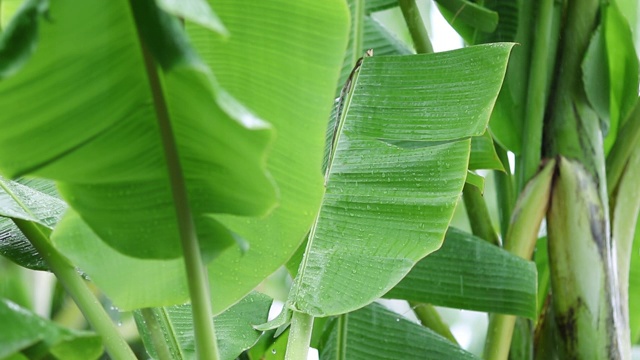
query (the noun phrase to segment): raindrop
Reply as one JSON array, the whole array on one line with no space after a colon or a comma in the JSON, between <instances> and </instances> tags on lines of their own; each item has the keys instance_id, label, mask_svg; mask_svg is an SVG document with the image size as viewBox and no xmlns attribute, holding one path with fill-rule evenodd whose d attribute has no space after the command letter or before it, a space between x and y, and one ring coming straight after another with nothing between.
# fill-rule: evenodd
<instances>
[{"instance_id":1,"label":"raindrop","mask_svg":"<svg viewBox=\"0 0 640 360\"><path fill-rule=\"evenodd\" d=\"M276 349L272 349L271 353L272 351L272 354L276 354L277 353Z\"/></svg>"}]
</instances>

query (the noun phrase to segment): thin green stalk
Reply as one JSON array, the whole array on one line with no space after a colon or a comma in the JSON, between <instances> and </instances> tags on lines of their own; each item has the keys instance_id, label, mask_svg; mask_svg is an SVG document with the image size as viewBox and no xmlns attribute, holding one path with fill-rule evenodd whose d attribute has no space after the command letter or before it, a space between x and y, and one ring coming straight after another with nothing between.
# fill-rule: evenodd
<instances>
[{"instance_id":1,"label":"thin green stalk","mask_svg":"<svg viewBox=\"0 0 640 360\"><path fill-rule=\"evenodd\" d=\"M465 183L463 190L463 198L467 214L473 234L495 245L500 246L500 240L493 226L485 200L479 189L475 186Z\"/></svg>"},{"instance_id":2,"label":"thin green stalk","mask_svg":"<svg viewBox=\"0 0 640 360\"><path fill-rule=\"evenodd\" d=\"M411 307L422 325L430 329L449 340L455 344L459 344L448 327L444 322L439 314L433 305L424 303L420 303L409 301Z\"/></svg>"},{"instance_id":3,"label":"thin green stalk","mask_svg":"<svg viewBox=\"0 0 640 360\"><path fill-rule=\"evenodd\" d=\"M49 238L49 230L37 224L25 220L13 219L15 223L39 253L60 282L71 296L91 326L102 337L106 350L113 359L137 359L124 339L120 335L116 326L75 268L51 244Z\"/></svg>"},{"instance_id":4,"label":"thin green stalk","mask_svg":"<svg viewBox=\"0 0 640 360\"><path fill-rule=\"evenodd\" d=\"M504 242L504 248L511 253L528 260L532 257L541 223L546 214L548 208L552 181L556 162L552 160L529 182L522 192L515 207L507 236ZM490 318L484 352L484 360L504 360L508 358L516 317L511 315L494 314Z\"/></svg>"},{"instance_id":5,"label":"thin green stalk","mask_svg":"<svg viewBox=\"0 0 640 360\"><path fill-rule=\"evenodd\" d=\"M490 318L483 358L487 360L500 359L508 359L511 341L513 334L516 316L499 314L493 314Z\"/></svg>"},{"instance_id":6,"label":"thin green stalk","mask_svg":"<svg viewBox=\"0 0 640 360\"><path fill-rule=\"evenodd\" d=\"M514 177L511 172L507 152L498 144L494 142L496 152L502 163L505 168L505 171L494 171L494 183L497 196L499 223L500 221L500 230L502 238L506 238L507 232L510 224L511 212L515 204L515 198Z\"/></svg>"},{"instance_id":7,"label":"thin green stalk","mask_svg":"<svg viewBox=\"0 0 640 360\"><path fill-rule=\"evenodd\" d=\"M348 318L349 314L343 314L338 317L338 335L337 333L338 344L337 348L339 349L340 359L346 359L347 349Z\"/></svg>"},{"instance_id":8,"label":"thin green stalk","mask_svg":"<svg viewBox=\"0 0 640 360\"><path fill-rule=\"evenodd\" d=\"M549 73L552 69L548 61L551 44L556 42L551 42L553 19L554 0L539 0L538 15L536 19L536 35L533 39L532 59L530 69L525 111L522 136L522 151L521 162L517 176L517 184L518 192L523 188L525 183L534 176L538 168L541 158L542 145L543 123L548 95L549 83L548 85Z\"/></svg>"},{"instance_id":9,"label":"thin green stalk","mask_svg":"<svg viewBox=\"0 0 640 360\"><path fill-rule=\"evenodd\" d=\"M399 4L413 41L416 52L420 54L433 52L433 48L430 39L419 10L416 4L416 0L399 0Z\"/></svg>"},{"instance_id":10,"label":"thin green stalk","mask_svg":"<svg viewBox=\"0 0 640 360\"><path fill-rule=\"evenodd\" d=\"M194 222L188 200L186 187L170 120L169 114L156 64L148 50L144 48L143 55L148 79L159 127L174 202L179 233L187 276L188 286L191 300L196 350L198 358L215 360L219 358L218 346L214 328L209 287L206 269L202 259Z\"/></svg>"},{"instance_id":11,"label":"thin green stalk","mask_svg":"<svg viewBox=\"0 0 640 360\"><path fill-rule=\"evenodd\" d=\"M617 187L622 173L633 150L636 149L640 141L640 101L637 101L635 106L618 135L618 136L606 159L607 179L608 192L610 197Z\"/></svg>"},{"instance_id":12,"label":"thin green stalk","mask_svg":"<svg viewBox=\"0 0 640 360\"><path fill-rule=\"evenodd\" d=\"M353 34L353 60L352 64L355 64L364 51L363 45L364 33L365 0L354 0L354 6L352 18Z\"/></svg>"},{"instance_id":13,"label":"thin green stalk","mask_svg":"<svg viewBox=\"0 0 640 360\"><path fill-rule=\"evenodd\" d=\"M296 360L307 359L310 343L313 327L313 316L299 312L294 312L293 314L285 358L285 360Z\"/></svg>"}]
</instances>

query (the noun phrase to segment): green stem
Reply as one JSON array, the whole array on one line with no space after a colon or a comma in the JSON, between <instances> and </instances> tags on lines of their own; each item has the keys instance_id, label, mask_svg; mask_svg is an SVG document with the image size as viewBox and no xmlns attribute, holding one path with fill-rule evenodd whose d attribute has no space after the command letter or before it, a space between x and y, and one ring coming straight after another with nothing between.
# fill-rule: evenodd
<instances>
[{"instance_id":1,"label":"green stem","mask_svg":"<svg viewBox=\"0 0 640 360\"><path fill-rule=\"evenodd\" d=\"M538 168L541 158L542 145L543 123L548 95L549 84L548 84L550 65L548 61L550 49L552 32L554 0L540 0L536 26L536 35L534 39L526 100L526 108L524 114L524 120L522 136L522 148L521 165L518 169L517 180L518 193L523 187L525 183L534 176Z\"/></svg>"},{"instance_id":2,"label":"green stem","mask_svg":"<svg viewBox=\"0 0 640 360\"><path fill-rule=\"evenodd\" d=\"M552 181L556 162L552 160L529 182L522 192L517 202L509 229L504 242L504 248L511 253L528 260L532 257L538 235L539 227L548 209ZM511 315L494 314L490 318L484 352L484 360L506 360L509 353L516 317Z\"/></svg>"},{"instance_id":3,"label":"green stem","mask_svg":"<svg viewBox=\"0 0 640 360\"><path fill-rule=\"evenodd\" d=\"M50 242L49 237L50 230L29 221L18 219L12 219L42 257L52 271L71 296L92 327L102 337L106 350L113 359L137 359L124 339L120 335L116 326L75 268L57 250Z\"/></svg>"},{"instance_id":4,"label":"green stem","mask_svg":"<svg viewBox=\"0 0 640 360\"><path fill-rule=\"evenodd\" d=\"M640 142L640 101L637 101L633 110L619 133L617 138L606 159L607 179L608 192L610 197L618 186L619 181L624 169L631 154Z\"/></svg>"},{"instance_id":5,"label":"green stem","mask_svg":"<svg viewBox=\"0 0 640 360\"><path fill-rule=\"evenodd\" d=\"M463 199L473 234L495 245L500 246L500 240L493 226L485 200L479 189L475 186L465 183L463 190Z\"/></svg>"},{"instance_id":6,"label":"green stem","mask_svg":"<svg viewBox=\"0 0 640 360\"><path fill-rule=\"evenodd\" d=\"M348 323L348 314L343 314L338 317L338 332L337 336L338 342L338 359L346 359L347 353L347 345Z\"/></svg>"},{"instance_id":7,"label":"green stem","mask_svg":"<svg viewBox=\"0 0 640 360\"><path fill-rule=\"evenodd\" d=\"M416 0L399 0L399 4L413 41L416 52L420 54L433 52L433 48L430 39L419 10L416 4Z\"/></svg>"},{"instance_id":8,"label":"green stem","mask_svg":"<svg viewBox=\"0 0 640 360\"><path fill-rule=\"evenodd\" d=\"M511 212L515 204L515 200L514 177L510 170L510 165L507 153L500 145L494 142L496 152L502 163L505 168L505 171L494 171L494 183L497 196L498 211L501 235L503 239L506 237L510 222Z\"/></svg>"},{"instance_id":9,"label":"green stem","mask_svg":"<svg viewBox=\"0 0 640 360\"><path fill-rule=\"evenodd\" d=\"M361 57L364 52L363 46L364 32L364 27L365 5L364 0L354 0L354 6L352 19L353 27L353 59L352 64L355 64L357 60Z\"/></svg>"},{"instance_id":10,"label":"green stem","mask_svg":"<svg viewBox=\"0 0 640 360\"><path fill-rule=\"evenodd\" d=\"M500 359L507 359L509 354L511 341L513 334L516 316L499 314L491 314L489 322L488 329L483 358L487 360Z\"/></svg>"},{"instance_id":11,"label":"green stem","mask_svg":"<svg viewBox=\"0 0 640 360\"><path fill-rule=\"evenodd\" d=\"M143 55L148 79L160 131L175 208L180 239L182 247L193 314L194 331L196 350L198 358L215 360L219 358L218 346L214 328L209 288L206 269L202 259L194 221L192 216L177 147L173 134L169 113L157 67L152 56L146 48L143 48Z\"/></svg>"},{"instance_id":12,"label":"green stem","mask_svg":"<svg viewBox=\"0 0 640 360\"><path fill-rule=\"evenodd\" d=\"M621 196L616 196L612 210L612 231L612 242L615 247L617 263L617 277L618 283L616 287L619 291L622 317L623 321L623 331L622 335L627 343L631 341L628 330L630 325L629 320L629 277L634 278L630 273L631 259L636 256L633 251L634 235L636 231L636 224L640 210L640 197L636 196L628 196L637 192L638 185L640 182L640 147L636 146L628 161L624 171L620 177L618 189L616 194Z\"/></svg>"},{"instance_id":13,"label":"green stem","mask_svg":"<svg viewBox=\"0 0 640 360\"><path fill-rule=\"evenodd\" d=\"M310 343L313 327L313 316L296 311L293 314L285 358L285 360L294 360L307 359Z\"/></svg>"},{"instance_id":14,"label":"green stem","mask_svg":"<svg viewBox=\"0 0 640 360\"><path fill-rule=\"evenodd\" d=\"M430 329L449 340L455 344L459 344L458 343L448 327L444 322L439 314L433 305L424 303L420 303L409 301L409 303L417 317L420 321L422 325Z\"/></svg>"}]
</instances>

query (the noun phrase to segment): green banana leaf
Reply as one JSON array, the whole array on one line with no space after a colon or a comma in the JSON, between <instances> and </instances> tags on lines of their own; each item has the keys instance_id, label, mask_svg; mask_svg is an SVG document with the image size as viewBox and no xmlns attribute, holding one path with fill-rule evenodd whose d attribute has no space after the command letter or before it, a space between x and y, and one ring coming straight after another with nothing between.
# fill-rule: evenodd
<instances>
[{"instance_id":1,"label":"green banana leaf","mask_svg":"<svg viewBox=\"0 0 640 360\"><path fill-rule=\"evenodd\" d=\"M195 344L190 304L169 307L145 309L134 312L135 319L147 352L152 359L166 359L168 354L174 360L196 359ZM219 346L221 360L232 360L237 358L241 352L253 346L262 333L254 329L251 325L266 321L272 299L265 295L253 292L249 294L242 300L213 319L215 326L217 339ZM154 341L154 336L159 336L159 341Z\"/></svg>"},{"instance_id":2,"label":"green banana leaf","mask_svg":"<svg viewBox=\"0 0 640 360\"><path fill-rule=\"evenodd\" d=\"M0 135L0 172L10 178L28 174L54 179L62 196L79 215L62 219L70 230L84 221L109 245L130 256L149 258L178 258L181 254L175 210L163 148L169 145L161 140L159 119L166 116L171 123L169 136L176 141L182 173L200 240L207 257L211 258L234 242L231 234L209 215L222 212L243 215L263 215L275 205L276 195L271 179L264 170L266 149L273 133L268 124L255 116L224 91L189 46L178 20L159 10L152 1L130 3L121 0L97 2L58 1L50 3L48 11L32 23L38 30L37 49L19 72L0 81L0 126L3 130ZM149 62L152 53L162 68L160 72ZM152 84L151 80L159 75L163 80L158 84ZM28 21L19 17L15 21ZM17 33L4 33L10 37Z\"/></svg>"},{"instance_id":3,"label":"green banana leaf","mask_svg":"<svg viewBox=\"0 0 640 360\"><path fill-rule=\"evenodd\" d=\"M418 262L405 278L386 294L385 298L403 299L411 301L429 303L440 306L496 313L511 314L536 319L536 295L537 275L535 263L525 260L470 234L454 228L449 228L442 247L437 251Z\"/></svg>"},{"instance_id":4,"label":"green banana leaf","mask_svg":"<svg viewBox=\"0 0 640 360\"><path fill-rule=\"evenodd\" d=\"M90 332L70 330L59 326L54 323L39 317L28 310L21 307L16 304L5 299L0 299L0 323L4 324L0 328L0 358L4 359L11 356L19 356L20 352L24 358L34 359L47 358L77 360L97 359L103 354L102 339L97 335Z\"/></svg>"},{"instance_id":5,"label":"green banana leaf","mask_svg":"<svg viewBox=\"0 0 640 360\"><path fill-rule=\"evenodd\" d=\"M61 227L52 234L52 239L59 244L68 245L79 253L71 252L71 258L83 271L90 270L92 281L111 298L114 304L124 311L132 310L143 307L171 305L188 301L188 291L184 280L185 272L181 259L167 260L142 259L129 257L118 252L106 244L87 226L80 223L69 232ZM54 228L67 207L64 201L60 200L53 182L42 179L19 179L16 183L0 177L0 215L36 222L50 229ZM0 218L0 253L21 266L36 270L49 270L47 265L29 241L9 218ZM57 237L60 233L65 235L61 238ZM153 275L154 281L147 280ZM68 216L78 216L74 212Z\"/></svg>"},{"instance_id":6,"label":"green banana leaf","mask_svg":"<svg viewBox=\"0 0 640 360\"><path fill-rule=\"evenodd\" d=\"M604 35L606 46L606 55L608 67L609 83L609 95L610 99L608 133L605 139L605 151L609 150L613 144L618 133L624 124L637 99L639 82L639 63L637 54L635 50L632 25L638 25L634 22L630 24L627 19L628 15L623 13L618 3L624 5L624 1L618 1L614 0L609 3L604 12Z\"/></svg>"},{"instance_id":7,"label":"green banana leaf","mask_svg":"<svg viewBox=\"0 0 640 360\"><path fill-rule=\"evenodd\" d=\"M477 30L485 32L493 32L498 25L498 13L483 6L467 0L435 0L441 9L446 10L442 12L444 16L455 29L459 23Z\"/></svg>"},{"instance_id":8,"label":"green banana leaf","mask_svg":"<svg viewBox=\"0 0 640 360\"><path fill-rule=\"evenodd\" d=\"M36 250L13 222L11 218L21 219L37 223L51 229L55 226L67 208L66 204L56 196L55 186L51 181L39 179L20 179L16 181L10 181L0 176L0 224L0 253L14 262L24 267L35 270L48 270L48 267Z\"/></svg>"},{"instance_id":9,"label":"green banana leaf","mask_svg":"<svg viewBox=\"0 0 640 360\"><path fill-rule=\"evenodd\" d=\"M512 53L503 87L500 92L490 123L491 132L495 140L504 148L517 154L521 151L523 119L525 106L524 102L528 81L530 56L529 51L530 41L528 28L531 17L525 2L518 2L510 0L497 0L491 8L499 13L499 22L495 32L486 35L482 34L476 39L477 43L489 43L499 41L513 41L524 45L516 47Z\"/></svg>"},{"instance_id":10,"label":"green banana leaf","mask_svg":"<svg viewBox=\"0 0 640 360\"><path fill-rule=\"evenodd\" d=\"M228 91L276 128L277 134L266 166L279 186L280 205L266 218L249 220L227 216L218 218L250 243L250 249L244 253L236 247L230 248L209 264L209 278L211 283L214 313L219 313L242 298L291 257L306 234L318 208L322 189L321 165L326 121L330 112L346 39L346 9L341 1L326 2L281 0L262 4L251 3L252 11L244 11L249 4L239 1L216 1L214 9L232 36L224 39L188 21L186 26L194 46L203 58L215 71L219 81ZM184 280L184 266L180 260L137 259L109 250L88 228L76 227L62 238L54 231L54 241L113 301L119 308L130 310L142 307L161 306L183 303L188 297ZM290 29L306 28L305 37L290 37ZM149 283L150 276L159 280ZM309 43L316 44L312 50Z\"/></svg>"},{"instance_id":11,"label":"green banana leaf","mask_svg":"<svg viewBox=\"0 0 640 360\"><path fill-rule=\"evenodd\" d=\"M20 7L24 1L22 0L3 0L0 4L0 31L4 30L11 19Z\"/></svg>"},{"instance_id":12,"label":"green banana leaf","mask_svg":"<svg viewBox=\"0 0 640 360\"><path fill-rule=\"evenodd\" d=\"M349 31L349 41L344 55L340 76L336 90L337 97L339 95L343 85L350 73L358 58L362 57L366 50L373 49L374 55L405 55L414 53L414 50L405 43L399 39L370 15L371 12L397 6L397 0L386 0L364 1L364 10L359 7L360 2L353 0L348 0L347 3L351 20ZM332 128L331 123L329 128Z\"/></svg>"},{"instance_id":13,"label":"green banana leaf","mask_svg":"<svg viewBox=\"0 0 640 360\"><path fill-rule=\"evenodd\" d=\"M321 343L319 351L321 360L330 359L368 360L385 359L423 359L427 360L456 359L477 359L477 357L430 330L408 320L376 303L374 303L357 311L332 318L329 322L325 331L325 337Z\"/></svg>"},{"instance_id":14,"label":"green banana leaf","mask_svg":"<svg viewBox=\"0 0 640 360\"><path fill-rule=\"evenodd\" d=\"M414 53L412 49L383 26L383 25L373 18L369 16L364 16L364 33L362 37L363 43L363 49L373 49L376 56L383 55L406 55Z\"/></svg>"},{"instance_id":15,"label":"green banana leaf","mask_svg":"<svg viewBox=\"0 0 640 360\"><path fill-rule=\"evenodd\" d=\"M505 171L504 167L497 154L494 145L493 139L489 131L485 131L485 133L480 136L471 137L471 152L469 164L469 169L472 170L485 169Z\"/></svg>"},{"instance_id":16,"label":"green banana leaf","mask_svg":"<svg viewBox=\"0 0 640 360\"><path fill-rule=\"evenodd\" d=\"M364 1L365 5L365 14L369 14L373 12L385 10L394 7L398 6L398 1L396 0L366 0Z\"/></svg>"},{"instance_id":17,"label":"green banana leaf","mask_svg":"<svg viewBox=\"0 0 640 360\"><path fill-rule=\"evenodd\" d=\"M324 147L324 135L333 102L347 37L348 13L343 0L318 1L312 0L275 0L267 2L226 0L210 2L232 36L228 39L221 39L200 28L186 25L195 47L206 62L218 76L220 83L232 94L275 127L277 135L266 166L278 185L280 200L279 207L268 216L260 219L247 219L230 216L217 216L219 220L242 237L250 241L251 248L244 254L232 248L224 253L209 266L209 276L216 303L213 310L224 309L245 295L287 261L300 245L315 218L322 194L322 175L320 171Z\"/></svg>"},{"instance_id":18,"label":"green banana leaf","mask_svg":"<svg viewBox=\"0 0 640 360\"><path fill-rule=\"evenodd\" d=\"M417 261L440 247L464 182L470 149L470 137L484 133L505 69L511 44L492 44L438 54L365 58L354 86L351 102L345 106L346 118L338 129L335 153L327 171L327 185L321 209L309 236L309 241L288 301L288 308L317 316L335 315L362 307L385 293L404 277Z\"/></svg>"}]
</instances>

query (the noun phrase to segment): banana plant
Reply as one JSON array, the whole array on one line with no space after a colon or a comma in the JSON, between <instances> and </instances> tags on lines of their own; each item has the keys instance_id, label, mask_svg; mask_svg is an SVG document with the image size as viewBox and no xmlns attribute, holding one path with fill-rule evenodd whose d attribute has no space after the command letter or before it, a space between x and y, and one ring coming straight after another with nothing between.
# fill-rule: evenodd
<instances>
[{"instance_id":1,"label":"banana plant","mask_svg":"<svg viewBox=\"0 0 640 360\"><path fill-rule=\"evenodd\" d=\"M640 138L636 2L628 0L599 1L443 0L276 0L264 2L229 0L158 0L73 2L69 0L0 0L0 268L0 322L12 324L0 333L0 358L99 358L104 348L112 358L194 359L306 359L310 347L317 348L320 359L450 358L465 359L631 358L631 345L640 341L638 234ZM490 314L484 352L467 348L439 307L474 310ZM54 273L57 288L50 307L40 312L21 277L25 269ZM464 49L435 53L428 12L438 9L465 42ZM276 295L264 280L284 265L293 279L283 295ZM378 304L381 298L407 301L419 324ZM273 300L258 289L285 302L279 316L268 320L267 311ZM129 315L131 333L116 324L113 307ZM69 323L67 299L74 300L83 315Z\"/></svg>"}]
</instances>

